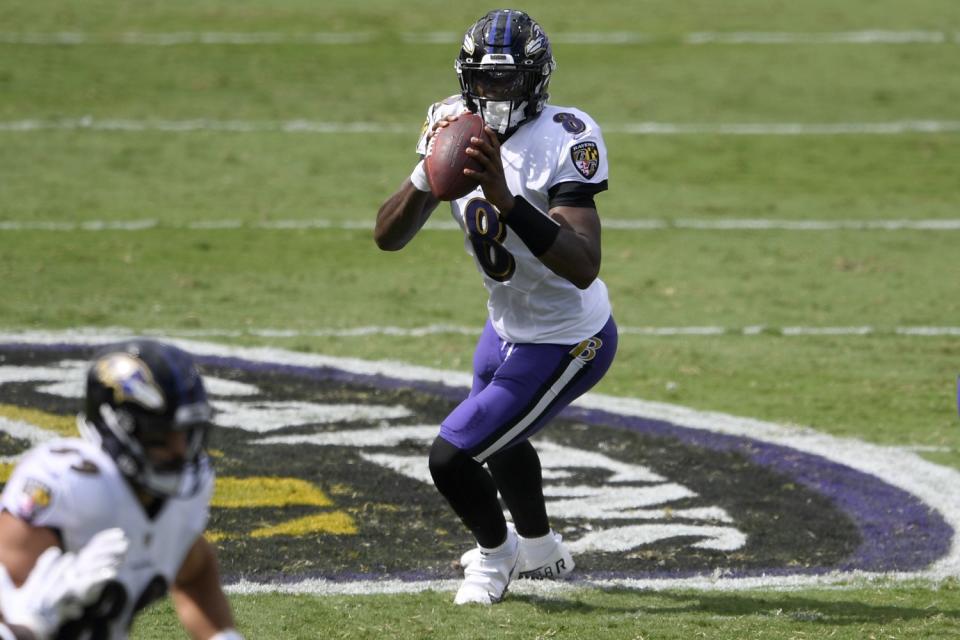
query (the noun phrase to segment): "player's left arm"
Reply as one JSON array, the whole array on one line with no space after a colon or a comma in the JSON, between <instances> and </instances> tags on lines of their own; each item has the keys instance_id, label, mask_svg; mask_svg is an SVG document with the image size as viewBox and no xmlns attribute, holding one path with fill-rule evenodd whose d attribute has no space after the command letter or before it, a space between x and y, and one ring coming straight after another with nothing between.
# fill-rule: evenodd
<instances>
[{"instance_id":1,"label":"player's left arm","mask_svg":"<svg viewBox=\"0 0 960 640\"><path fill-rule=\"evenodd\" d=\"M601 225L597 210L592 207L557 206L550 209L550 218L561 226L553 242L545 252L537 257L556 274L566 279L581 289L586 289L599 275L601 260Z\"/></svg>"},{"instance_id":2,"label":"player's left arm","mask_svg":"<svg viewBox=\"0 0 960 640\"><path fill-rule=\"evenodd\" d=\"M476 179L483 189L485 198L497 208L503 221L512 228L536 256L555 273L582 289L589 287L599 274L601 259L601 225L595 206L573 205L552 206L547 218L521 198L517 198L508 190L500 153L500 141L488 125L482 138L472 138L467 153L477 159L483 171L463 170L466 174ZM592 196L587 200L592 204Z\"/></svg>"},{"instance_id":3,"label":"player's left arm","mask_svg":"<svg viewBox=\"0 0 960 640\"><path fill-rule=\"evenodd\" d=\"M221 586L218 563L215 550L201 535L192 546L181 566L171 590L171 596L180 621L191 637L197 640L242 640L242 636L234 630L234 620L229 604Z\"/></svg>"}]
</instances>

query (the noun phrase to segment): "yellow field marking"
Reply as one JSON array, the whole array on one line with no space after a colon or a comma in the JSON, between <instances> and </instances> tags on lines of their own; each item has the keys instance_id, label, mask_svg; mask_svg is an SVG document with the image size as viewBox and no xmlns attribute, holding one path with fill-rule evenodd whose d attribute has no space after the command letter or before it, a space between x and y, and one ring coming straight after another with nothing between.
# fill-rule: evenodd
<instances>
[{"instance_id":1,"label":"yellow field marking","mask_svg":"<svg viewBox=\"0 0 960 640\"><path fill-rule=\"evenodd\" d=\"M352 495L356 493L356 489L349 485L340 483L336 483L329 486L329 490L330 494L335 495Z\"/></svg>"},{"instance_id":2,"label":"yellow field marking","mask_svg":"<svg viewBox=\"0 0 960 640\"><path fill-rule=\"evenodd\" d=\"M217 479L215 492L212 502L212 507L227 508L279 507L295 505L326 507L334 506L332 500L321 490L305 480L293 478L258 477L237 478L233 477L222 477Z\"/></svg>"},{"instance_id":3,"label":"yellow field marking","mask_svg":"<svg viewBox=\"0 0 960 640\"><path fill-rule=\"evenodd\" d=\"M342 511L335 511L308 516L272 526L254 530L249 535L254 538L260 538L284 535L295 536L301 536L312 533L326 533L340 535L352 535L359 532L351 516Z\"/></svg>"},{"instance_id":4,"label":"yellow field marking","mask_svg":"<svg viewBox=\"0 0 960 640\"><path fill-rule=\"evenodd\" d=\"M217 480L216 489L211 506L222 508L278 507L301 505L321 507L331 507L334 503L323 491L307 481L294 478L256 477L244 478L224 477ZM325 533L339 535L354 535L359 531L352 517L343 510L316 514L256 529L247 535L256 538L261 538L285 535L300 536L312 533ZM235 537L233 533L211 531L205 534L208 540L214 542Z\"/></svg>"},{"instance_id":5,"label":"yellow field marking","mask_svg":"<svg viewBox=\"0 0 960 640\"><path fill-rule=\"evenodd\" d=\"M76 426L76 415L63 416L34 409L25 408L14 405L0 404L0 415L9 419L28 423L39 428L55 432L59 435L67 437L77 437L79 433Z\"/></svg>"}]
</instances>

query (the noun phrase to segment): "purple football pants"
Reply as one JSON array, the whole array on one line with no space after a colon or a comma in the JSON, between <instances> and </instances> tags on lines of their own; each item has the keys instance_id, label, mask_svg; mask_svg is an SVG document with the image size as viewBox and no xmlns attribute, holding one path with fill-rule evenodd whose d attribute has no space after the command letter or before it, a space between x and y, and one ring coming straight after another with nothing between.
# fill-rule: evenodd
<instances>
[{"instance_id":1,"label":"purple football pants","mask_svg":"<svg viewBox=\"0 0 960 640\"><path fill-rule=\"evenodd\" d=\"M596 384L608 370L617 349L618 337L616 324L611 317L601 331L577 344L567 345L556 344L508 343L500 338L488 320L475 349L473 386L469 396L441 423L440 436L481 463L497 452L528 439L565 407Z\"/></svg>"}]
</instances>

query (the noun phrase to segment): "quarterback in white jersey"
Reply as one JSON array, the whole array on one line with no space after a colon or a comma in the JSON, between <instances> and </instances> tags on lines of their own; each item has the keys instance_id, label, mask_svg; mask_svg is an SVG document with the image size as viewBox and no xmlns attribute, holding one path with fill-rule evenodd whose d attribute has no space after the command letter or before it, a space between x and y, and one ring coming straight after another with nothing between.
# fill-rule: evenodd
<instances>
[{"instance_id":1,"label":"quarterback in white jersey","mask_svg":"<svg viewBox=\"0 0 960 640\"><path fill-rule=\"evenodd\" d=\"M617 348L617 332L606 287L600 278L600 221L593 197L607 189L608 169L606 149L598 124L580 109L548 105L547 86L556 66L548 38L537 22L524 12L506 9L489 12L467 30L455 65L462 93L431 106L417 150L422 158L410 176L379 208L374 235L378 247L391 252L406 247L439 204L430 187L422 157L430 152L430 137L467 111L480 115L485 126L481 136L471 138L467 153L481 168L463 170L478 183L473 191L451 202L451 213L464 232L466 251L472 255L487 287L489 316L474 353L474 383L469 395L442 423L430 453L429 466L435 485L479 543L476 549L463 555L464 580L454 600L458 604L499 602L513 577L555 578L568 576L575 562L549 524L543 495L540 460L529 439L573 400L598 382L609 368ZM514 521L507 524L498 500L499 491Z\"/></svg>"},{"instance_id":2,"label":"quarterback in white jersey","mask_svg":"<svg viewBox=\"0 0 960 640\"><path fill-rule=\"evenodd\" d=\"M202 381L189 355L175 347L148 340L136 340L106 348L98 354L88 372L85 411L77 421L84 438L59 439L35 447L22 458L0 496L0 561L15 581L23 582L40 554L51 545L69 552L81 551L101 530L119 528L127 540L126 557L94 601L89 603L71 620L64 620L51 638L125 638L137 612L170 591L179 616L190 636L201 640L239 638L222 588L214 550L203 538L214 485L214 474L204 449L211 411Z\"/></svg>"},{"instance_id":3,"label":"quarterback in white jersey","mask_svg":"<svg viewBox=\"0 0 960 640\"><path fill-rule=\"evenodd\" d=\"M495 210L479 184L474 191L451 203L451 214L465 232L465 248L475 259L489 294L488 306L491 320L498 335L512 343L575 343L599 331L610 317L611 309L605 283L596 277L584 290L563 277L557 277L530 249L517 234L508 234L497 243L496 238L503 235ZM605 189L608 177L607 153L599 127L585 112L574 108L545 105L539 115L516 129L500 146L503 173L509 193L522 198L539 212L547 212L551 206L551 190L562 185L591 192ZM428 112L426 130L417 147L418 154L425 155L429 137L440 121L468 110L463 98L458 94L432 106ZM506 251L497 252L494 242Z\"/></svg>"}]
</instances>

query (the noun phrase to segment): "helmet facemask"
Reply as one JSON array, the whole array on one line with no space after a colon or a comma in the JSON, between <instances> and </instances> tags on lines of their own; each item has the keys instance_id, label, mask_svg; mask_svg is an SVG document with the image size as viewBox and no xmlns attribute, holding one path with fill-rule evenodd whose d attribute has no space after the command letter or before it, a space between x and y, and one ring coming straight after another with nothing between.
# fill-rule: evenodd
<instances>
[{"instance_id":1,"label":"helmet facemask","mask_svg":"<svg viewBox=\"0 0 960 640\"><path fill-rule=\"evenodd\" d=\"M194 494L198 488L203 468L209 464L205 451L209 429L210 405L197 406L198 413L203 410L205 417L198 415L183 424L161 425L162 418L150 416L137 416L126 408L115 408L105 403L99 406L98 419L92 420L81 414L80 427L83 436L99 444L116 460L118 468L137 487L156 497L187 497ZM185 433L186 447L183 455L157 461L150 451L170 447L169 438L176 433Z\"/></svg>"},{"instance_id":2,"label":"helmet facemask","mask_svg":"<svg viewBox=\"0 0 960 640\"><path fill-rule=\"evenodd\" d=\"M537 115L546 101L550 68L523 67L512 63L512 57L507 54L498 54L496 58L505 58L509 60L492 63L482 63L476 66L457 63L462 89L467 101L467 106L479 114L487 125L502 135L512 132L526 120ZM485 59L495 56L485 56Z\"/></svg>"}]
</instances>

